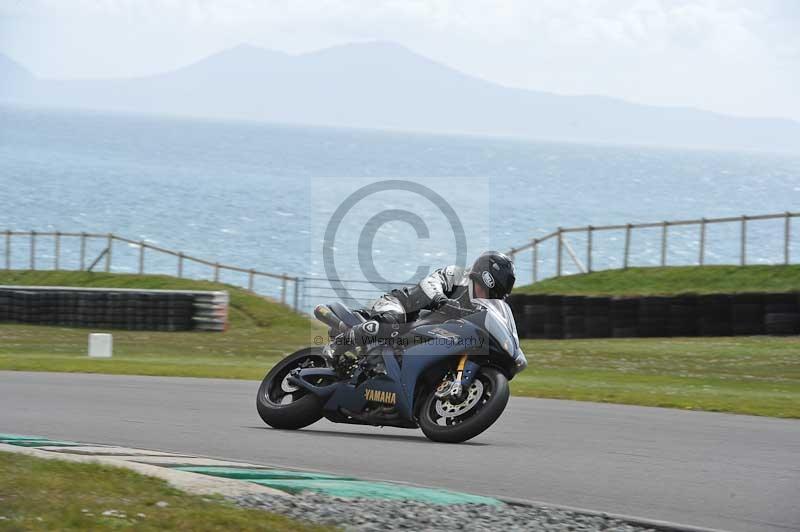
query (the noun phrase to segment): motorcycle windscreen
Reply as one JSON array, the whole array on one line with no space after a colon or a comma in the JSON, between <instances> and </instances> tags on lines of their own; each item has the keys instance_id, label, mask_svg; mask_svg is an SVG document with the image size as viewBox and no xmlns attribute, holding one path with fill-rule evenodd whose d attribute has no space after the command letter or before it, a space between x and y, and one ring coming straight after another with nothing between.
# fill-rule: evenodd
<instances>
[{"instance_id":1,"label":"motorcycle windscreen","mask_svg":"<svg viewBox=\"0 0 800 532\"><path fill-rule=\"evenodd\" d=\"M491 299L475 298L472 303L488 310L485 321L485 328L494 338L498 343L515 362L517 367L517 372L521 371L527 367L527 360L520 347L519 339L513 314L509 306L505 301L498 299Z\"/></svg>"}]
</instances>

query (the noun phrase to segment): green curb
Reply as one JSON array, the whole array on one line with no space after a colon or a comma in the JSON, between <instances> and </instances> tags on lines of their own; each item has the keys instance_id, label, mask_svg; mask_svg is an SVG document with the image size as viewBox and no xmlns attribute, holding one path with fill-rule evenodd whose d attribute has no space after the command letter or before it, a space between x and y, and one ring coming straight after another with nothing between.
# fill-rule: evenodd
<instances>
[{"instance_id":1,"label":"green curb","mask_svg":"<svg viewBox=\"0 0 800 532\"><path fill-rule=\"evenodd\" d=\"M43 440L34 440L30 439L22 440L8 440L0 439L0 443L24 447L69 447L80 446L83 445L75 442L51 440L41 439Z\"/></svg>"},{"instance_id":2,"label":"green curb","mask_svg":"<svg viewBox=\"0 0 800 532\"><path fill-rule=\"evenodd\" d=\"M0 440L40 440L45 438L38 436L24 435L8 434L0 433Z\"/></svg>"},{"instance_id":3,"label":"green curb","mask_svg":"<svg viewBox=\"0 0 800 532\"><path fill-rule=\"evenodd\" d=\"M411 500L443 505L470 504L499 505L503 502L493 498L439 489L418 487L382 482L365 481L347 477L326 474L272 469L255 469L220 467L191 467L181 466L174 469L214 476L244 480L294 494L304 491L311 491L337 497L394 500Z\"/></svg>"},{"instance_id":4,"label":"green curb","mask_svg":"<svg viewBox=\"0 0 800 532\"><path fill-rule=\"evenodd\" d=\"M24 447L33 447L56 446L60 447L81 446L77 442L53 440L38 436L32 436L8 434L0 434L0 443Z\"/></svg>"},{"instance_id":5,"label":"green curb","mask_svg":"<svg viewBox=\"0 0 800 532\"><path fill-rule=\"evenodd\" d=\"M313 480L320 479L353 480L357 479L319 473L268 469L246 468L241 468L210 466L178 466L173 469L184 471L234 479L251 480L309 479Z\"/></svg>"}]
</instances>

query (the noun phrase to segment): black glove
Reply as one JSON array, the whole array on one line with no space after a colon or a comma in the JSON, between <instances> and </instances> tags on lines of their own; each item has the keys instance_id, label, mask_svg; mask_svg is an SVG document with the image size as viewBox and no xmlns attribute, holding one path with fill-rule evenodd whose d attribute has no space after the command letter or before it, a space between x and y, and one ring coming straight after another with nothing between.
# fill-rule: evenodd
<instances>
[{"instance_id":1,"label":"black glove","mask_svg":"<svg viewBox=\"0 0 800 532\"><path fill-rule=\"evenodd\" d=\"M439 294L433 298L431 306L431 310L437 310L446 305L458 306L460 307L458 300L454 300L449 298L443 294Z\"/></svg>"},{"instance_id":2,"label":"black glove","mask_svg":"<svg viewBox=\"0 0 800 532\"><path fill-rule=\"evenodd\" d=\"M369 320L369 321L359 324L351 328L349 332L349 338L352 343L357 346L363 346L377 341L380 325L377 320Z\"/></svg>"}]
</instances>

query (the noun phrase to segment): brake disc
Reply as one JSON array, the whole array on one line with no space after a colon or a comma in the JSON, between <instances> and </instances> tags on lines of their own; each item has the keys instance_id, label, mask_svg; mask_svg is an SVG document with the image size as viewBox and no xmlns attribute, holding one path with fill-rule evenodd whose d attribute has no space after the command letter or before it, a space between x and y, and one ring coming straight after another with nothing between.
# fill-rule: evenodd
<instances>
[{"instance_id":1,"label":"brake disc","mask_svg":"<svg viewBox=\"0 0 800 532\"><path fill-rule=\"evenodd\" d=\"M289 383L288 379L290 375L288 373L281 382L281 390L289 394L299 390L299 386Z\"/></svg>"},{"instance_id":2,"label":"brake disc","mask_svg":"<svg viewBox=\"0 0 800 532\"><path fill-rule=\"evenodd\" d=\"M435 405L436 412L440 417L447 418L451 418L459 416L467 412L476 405L483 395L484 387L480 379L475 379L468 389L465 398L459 403L453 403L449 397L447 400L437 399Z\"/></svg>"}]
</instances>

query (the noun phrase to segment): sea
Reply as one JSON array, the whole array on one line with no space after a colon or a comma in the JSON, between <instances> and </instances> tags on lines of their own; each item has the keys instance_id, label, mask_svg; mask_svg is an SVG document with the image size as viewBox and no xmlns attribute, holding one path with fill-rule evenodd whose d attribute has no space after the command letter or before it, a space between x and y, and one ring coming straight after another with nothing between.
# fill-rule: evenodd
<instances>
[{"instance_id":1,"label":"sea","mask_svg":"<svg viewBox=\"0 0 800 532\"><path fill-rule=\"evenodd\" d=\"M800 211L800 155L561 143L502 138L317 127L110 112L17 107L0 105L0 230L111 233L223 264L300 277L368 280L367 290L395 282L412 282L427 270L453 263L467 263L484 248L506 251L561 228ZM746 236L748 264L783 262L784 220L749 222ZM740 263L741 224L708 225L705 256L706 263ZM669 228L667 264L693 264L698 258L698 227ZM621 266L624 231L595 232L592 244L592 266L597 269ZM661 228L636 230L631 241L630 264L659 265ZM565 253L563 272L576 273L588 263L586 233L569 233L566 241L578 260ZM130 273L138 271L139 247L116 243L111 270ZM147 251L146 272L176 274L176 258ZM59 261L61 268L79 267L79 239L62 239ZM12 237L11 268L29 267L29 239ZM37 268L54 267L54 243L40 237L37 241ZM542 277L555 273L555 250L554 246L540 248L537 274ZM532 255L529 249L516 255L519 283L532 279ZM793 220L791 260L800 260L800 220ZM280 282L257 277L257 290L278 297ZM209 277L209 267L187 262L186 276ZM104 239L91 240L86 253L91 260L105 248ZM304 299L328 297L312 288L325 282L306 281ZM222 270L222 281L246 283L246 275ZM0 250L0 269L6 266Z\"/></svg>"}]
</instances>

